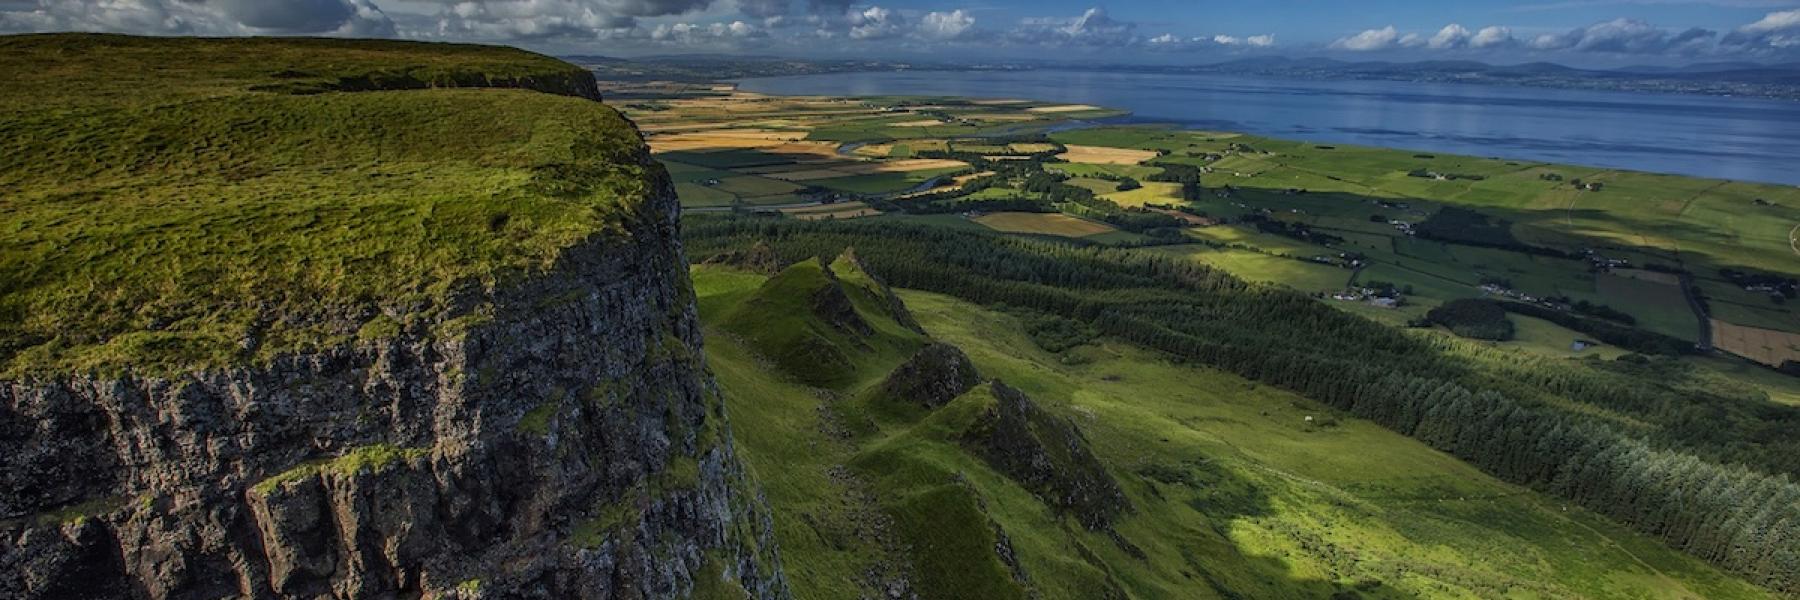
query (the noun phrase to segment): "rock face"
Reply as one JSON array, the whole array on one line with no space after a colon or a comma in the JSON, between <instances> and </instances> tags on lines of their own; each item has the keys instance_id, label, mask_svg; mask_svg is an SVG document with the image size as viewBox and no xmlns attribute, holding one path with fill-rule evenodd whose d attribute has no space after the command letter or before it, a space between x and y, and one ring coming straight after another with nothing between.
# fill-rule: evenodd
<instances>
[{"instance_id":1,"label":"rock face","mask_svg":"<svg viewBox=\"0 0 1800 600\"><path fill-rule=\"evenodd\" d=\"M395 338L358 342L245 367L192 373L168 379L61 377L0 382L0 598L668 598L726 585L760 599L788 596L767 517L734 452L719 392L705 370L700 331L676 226L678 203L665 175L625 236L598 237L567 251L552 269L489 291L471 292L445 319L408 326Z\"/></svg>"},{"instance_id":2,"label":"rock face","mask_svg":"<svg viewBox=\"0 0 1800 600\"><path fill-rule=\"evenodd\" d=\"M981 383L981 376L965 353L959 347L936 341L922 348L888 375L879 388L885 397L918 403L928 409L943 406Z\"/></svg>"},{"instance_id":3,"label":"rock face","mask_svg":"<svg viewBox=\"0 0 1800 600\"><path fill-rule=\"evenodd\" d=\"M1052 507L1072 514L1090 530L1109 530L1112 522L1130 507L1119 486L1087 446L1087 442L1075 425L1044 410L1022 393L995 379L990 385L995 402L968 433L966 441L993 466L1036 494Z\"/></svg>"}]
</instances>

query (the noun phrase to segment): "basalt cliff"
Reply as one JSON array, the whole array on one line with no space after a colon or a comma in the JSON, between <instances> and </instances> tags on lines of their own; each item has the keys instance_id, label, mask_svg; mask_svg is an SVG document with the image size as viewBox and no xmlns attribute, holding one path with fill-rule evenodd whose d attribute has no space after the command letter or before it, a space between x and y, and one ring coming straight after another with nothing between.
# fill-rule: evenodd
<instances>
[{"instance_id":1,"label":"basalt cliff","mask_svg":"<svg viewBox=\"0 0 1800 600\"><path fill-rule=\"evenodd\" d=\"M382 297L319 300L332 310L291 318L311 331L337 332L287 350L261 351L285 316L265 307L218 362L198 359L191 366L140 370L129 363L88 368L22 358L64 336L29 333L36 309L24 292L6 302L11 369L0 383L0 598L786 598L788 594L766 512L734 450L721 396L709 374L677 226L678 206L669 180L633 131L603 170L613 183L582 188L582 198L603 198L614 189L636 190L631 201L608 203L607 226L574 236L531 269L509 269L480 283L452 282L436 301L391 302ZM579 98L612 120L585 72L553 70L543 74L457 75L444 85L517 87ZM37 39L36 44L65 44L105 59L109 43L181 54L154 41ZM578 139L557 146L575 155L531 173L565 173L585 159ZM489 218L477 226L518 239L504 218ZM146 328L186 327L205 316L184 315ZM433 81L428 74L397 76L407 90ZM3 183L16 191L30 185L29 174L11 173ZM323 42L301 41L280 50L305 55ZM380 60L385 47L355 47L358 58ZM9 279L45 285L11 264ZM433 259L404 256L370 269ZM347 77L358 91L379 77ZM244 49L257 52L281 45L257 41ZM408 45L405 52L436 52L428 45ZM306 88L306 94L365 94ZM273 93L246 82L247 95Z\"/></svg>"}]
</instances>

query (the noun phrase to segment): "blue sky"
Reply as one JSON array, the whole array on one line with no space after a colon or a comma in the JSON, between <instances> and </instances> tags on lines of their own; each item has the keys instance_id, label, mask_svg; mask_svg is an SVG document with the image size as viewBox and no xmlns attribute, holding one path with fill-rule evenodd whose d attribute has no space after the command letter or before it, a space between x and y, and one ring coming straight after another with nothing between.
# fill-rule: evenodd
<instances>
[{"instance_id":1,"label":"blue sky","mask_svg":"<svg viewBox=\"0 0 1800 600\"><path fill-rule=\"evenodd\" d=\"M945 60L1038 59L1080 61L1196 63L1272 55L1374 60L1470 59L1501 63L1545 60L1577 65L1668 64L1731 60L1800 62L1800 0L1528 0L1523 2L1428 0L1236 0L1231 2L1167 0L1100 2L1093 0L0 0L0 31L104 31L166 35L332 35L504 43L560 54L634 55L709 52L831 57L879 56Z\"/></svg>"}]
</instances>

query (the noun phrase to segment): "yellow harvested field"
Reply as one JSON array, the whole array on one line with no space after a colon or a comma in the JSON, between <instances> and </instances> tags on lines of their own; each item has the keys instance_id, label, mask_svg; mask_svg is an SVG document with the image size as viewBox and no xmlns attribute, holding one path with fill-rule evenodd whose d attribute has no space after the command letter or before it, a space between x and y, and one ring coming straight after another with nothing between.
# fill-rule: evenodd
<instances>
[{"instance_id":1,"label":"yellow harvested field","mask_svg":"<svg viewBox=\"0 0 1800 600\"><path fill-rule=\"evenodd\" d=\"M1800 334L1732 324L1716 319L1711 320L1715 347L1766 365L1777 366L1788 360L1800 361Z\"/></svg>"},{"instance_id":2,"label":"yellow harvested field","mask_svg":"<svg viewBox=\"0 0 1800 600\"><path fill-rule=\"evenodd\" d=\"M1097 146L1066 145L1066 151L1058 156L1069 162L1075 163L1098 164L1133 165L1146 161L1157 156L1155 151Z\"/></svg>"},{"instance_id":3,"label":"yellow harvested field","mask_svg":"<svg viewBox=\"0 0 1800 600\"><path fill-rule=\"evenodd\" d=\"M909 172L926 170L969 167L967 163L946 159L900 159L898 160L868 161L835 168L853 174L869 174L878 173Z\"/></svg>"},{"instance_id":4,"label":"yellow harvested field","mask_svg":"<svg viewBox=\"0 0 1800 600\"><path fill-rule=\"evenodd\" d=\"M1046 113L1055 113L1076 112L1096 110L1100 110L1100 107L1083 104L1074 104L1070 105L1061 105L1034 107L1026 109L1027 112Z\"/></svg>"},{"instance_id":5,"label":"yellow harvested field","mask_svg":"<svg viewBox=\"0 0 1800 600\"><path fill-rule=\"evenodd\" d=\"M792 146L808 135L804 132L757 129L727 129L709 131L670 133L649 136L648 142L653 152L663 152L717 149L772 148Z\"/></svg>"},{"instance_id":6,"label":"yellow harvested field","mask_svg":"<svg viewBox=\"0 0 1800 600\"><path fill-rule=\"evenodd\" d=\"M984 155L983 158L987 160L994 161L1019 160L1028 160L1033 158L1029 156L1015 155Z\"/></svg>"},{"instance_id":7,"label":"yellow harvested field","mask_svg":"<svg viewBox=\"0 0 1800 600\"><path fill-rule=\"evenodd\" d=\"M994 175L995 171L980 171L982 172L971 173L958 176L953 179L954 183L959 186L967 183L972 180L983 177Z\"/></svg>"},{"instance_id":8,"label":"yellow harvested field","mask_svg":"<svg viewBox=\"0 0 1800 600\"><path fill-rule=\"evenodd\" d=\"M878 158L883 158L889 156L893 150L893 144L870 144L858 147L853 153L859 156L864 156Z\"/></svg>"},{"instance_id":9,"label":"yellow harvested field","mask_svg":"<svg viewBox=\"0 0 1800 600\"><path fill-rule=\"evenodd\" d=\"M1112 232L1116 229L1106 224L1057 213L998 212L984 215L973 219L977 223L998 231L1013 233L1041 234L1068 237L1084 237Z\"/></svg>"},{"instance_id":10,"label":"yellow harvested field","mask_svg":"<svg viewBox=\"0 0 1800 600\"><path fill-rule=\"evenodd\" d=\"M1141 187L1133 190L1107 193L1100 196L1126 208L1142 207L1149 204L1159 204L1164 205L1182 202L1181 189L1181 184L1169 182L1141 182Z\"/></svg>"},{"instance_id":11,"label":"yellow harvested field","mask_svg":"<svg viewBox=\"0 0 1800 600\"><path fill-rule=\"evenodd\" d=\"M1055 144L1044 143L1014 143L1007 146L1012 152L1027 153L1034 153L1054 151L1057 147Z\"/></svg>"},{"instance_id":12,"label":"yellow harvested field","mask_svg":"<svg viewBox=\"0 0 1800 600\"><path fill-rule=\"evenodd\" d=\"M984 114L980 115L970 115L963 117L968 120L983 122L1014 122L1033 121L1038 120L1043 117L1029 114Z\"/></svg>"},{"instance_id":13,"label":"yellow harvested field","mask_svg":"<svg viewBox=\"0 0 1800 600\"><path fill-rule=\"evenodd\" d=\"M887 126L894 127L925 127L943 125L943 121L936 119L924 119L920 120L891 123Z\"/></svg>"}]
</instances>

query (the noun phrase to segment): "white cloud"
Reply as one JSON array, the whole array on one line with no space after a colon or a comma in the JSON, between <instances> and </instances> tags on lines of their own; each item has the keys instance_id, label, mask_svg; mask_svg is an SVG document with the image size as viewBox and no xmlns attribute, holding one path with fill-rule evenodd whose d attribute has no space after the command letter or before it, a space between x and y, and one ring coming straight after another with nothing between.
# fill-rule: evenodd
<instances>
[{"instance_id":1,"label":"white cloud","mask_svg":"<svg viewBox=\"0 0 1800 600\"><path fill-rule=\"evenodd\" d=\"M1263 35L1257 35L1246 38L1246 43L1253 47L1264 48L1276 46L1276 37L1272 34L1265 34Z\"/></svg>"},{"instance_id":2,"label":"white cloud","mask_svg":"<svg viewBox=\"0 0 1800 600\"><path fill-rule=\"evenodd\" d=\"M1331 44L1332 48L1354 51L1370 51L1387 49L1393 47L1399 39L1399 32L1391 25L1384 28L1366 30L1353 36L1339 39Z\"/></svg>"},{"instance_id":3,"label":"white cloud","mask_svg":"<svg viewBox=\"0 0 1800 600\"><path fill-rule=\"evenodd\" d=\"M759 40L766 37L766 32L755 25L741 20L704 24L683 23L661 24L650 30L648 36L651 41L668 45L710 47L733 47L750 40Z\"/></svg>"},{"instance_id":4,"label":"white cloud","mask_svg":"<svg viewBox=\"0 0 1800 600\"><path fill-rule=\"evenodd\" d=\"M1469 30L1459 24L1451 24L1444 27L1427 42L1428 48L1438 49L1460 48L1467 44L1472 34Z\"/></svg>"},{"instance_id":5,"label":"white cloud","mask_svg":"<svg viewBox=\"0 0 1800 600\"><path fill-rule=\"evenodd\" d=\"M1220 34L1213 36L1212 41L1220 45L1236 45L1242 42L1240 38L1233 36Z\"/></svg>"},{"instance_id":6,"label":"white cloud","mask_svg":"<svg viewBox=\"0 0 1800 600\"><path fill-rule=\"evenodd\" d=\"M975 22L975 18L962 8L948 12L929 12L921 19L918 29L921 36L932 39L953 39L961 37L973 29Z\"/></svg>"},{"instance_id":7,"label":"white cloud","mask_svg":"<svg viewBox=\"0 0 1800 600\"><path fill-rule=\"evenodd\" d=\"M1706 50L1718 33L1706 29L1692 28L1678 32L1662 29L1642 21L1622 18L1575 29L1563 34L1539 35L1528 43L1529 47L1540 50L1565 50L1600 53L1646 55L1669 54L1692 54Z\"/></svg>"},{"instance_id":8,"label":"white cloud","mask_svg":"<svg viewBox=\"0 0 1800 600\"><path fill-rule=\"evenodd\" d=\"M1139 40L1135 33L1136 24L1112 19L1102 8L1089 8L1082 15L1072 18L1029 18L1022 21L1019 27L1007 33L1008 41L1025 44L1102 46L1118 46L1129 45Z\"/></svg>"},{"instance_id":9,"label":"white cloud","mask_svg":"<svg viewBox=\"0 0 1800 600\"><path fill-rule=\"evenodd\" d=\"M1729 34L1721 41L1722 45L1737 49L1743 49L1755 52L1800 50L1800 9L1767 13L1762 19L1739 28Z\"/></svg>"},{"instance_id":10,"label":"white cloud","mask_svg":"<svg viewBox=\"0 0 1800 600\"><path fill-rule=\"evenodd\" d=\"M861 11L852 11L849 16L849 37L858 40L875 40L896 37L902 33L905 22L903 17L893 10L877 6L871 6Z\"/></svg>"},{"instance_id":11,"label":"white cloud","mask_svg":"<svg viewBox=\"0 0 1800 600\"><path fill-rule=\"evenodd\" d=\"M176 0L39 0L35 4L12 10L0 3L0 31L81 31L114 32L160 35L224 35L293 34L383 37L395 35L394 22L369 0L290 0L282 2L260 2L253 0L218 0L211 2Z\"/></svg>"},{"instance_id":12,"label":"white cloud","mask_svg":"<svg viewBox=\"0 0 1800 600\"><path fill-rule=\"evenodd\" d=\"M1509 45L1515 41L1509 28L1497 26L1489 26L1478 31L1469 41L1470 46L1476 48L1491 48Z\"/></svg>"}]
</instances>

